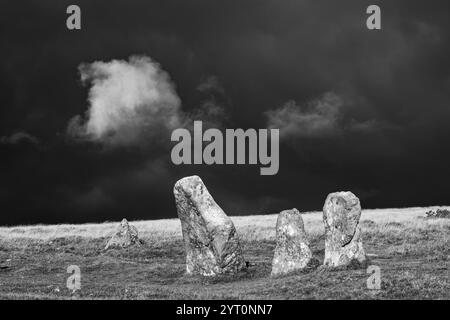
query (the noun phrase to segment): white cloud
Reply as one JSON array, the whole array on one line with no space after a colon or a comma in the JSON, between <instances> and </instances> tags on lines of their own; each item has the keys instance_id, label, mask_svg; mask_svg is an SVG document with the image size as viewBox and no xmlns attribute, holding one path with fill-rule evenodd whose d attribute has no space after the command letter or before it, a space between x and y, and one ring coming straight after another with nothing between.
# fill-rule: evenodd
<instances>
[{"instance_id":1,"label":"white cloud","mask_svg":"<svg viewBox=\"0 0 450 320\"><path fill-rule=\"evenodd\" d=\"M328 92L318 99L311 102L304 108L298 105L293 101L289 101L279 108L274 110L270 110L266 112L268 128L280 128L280 138L297 137L313 137L331 135L335 133L339 130L340 109L343 104L343 100L336 94Z\"/></svg>"},{"instance_id":2,"label":"white cloud","mask_svg":"<svg viewBox=\"0 0 450 320\"><path fill-rule=\"evenodd\" d=\"M208 76L204 81L197 86L197 90L201 92L215 92L223 94L225 94L225 90L216 76Z\"/></svg>"},{"instance_id":3,"label":"white cloud","mask_svg":"<svg viewBox=\"0 0 450 320\"><path fill-rule=\"evenodd\" d=\"M128 61L118 60L107 62L98 61L88 64L81 64L79 68L82 81L90 85L88 101L89 107L84 117L78 115L71 119L67 128L69 136L102 143L111 146L117 146L140 145L155 137L165 130L171 130L181 125L183 116L180 108L181 102L177 94L168 74L160 68L159 64L144 56L131 56Z\"/></svg>"}]
</instances>

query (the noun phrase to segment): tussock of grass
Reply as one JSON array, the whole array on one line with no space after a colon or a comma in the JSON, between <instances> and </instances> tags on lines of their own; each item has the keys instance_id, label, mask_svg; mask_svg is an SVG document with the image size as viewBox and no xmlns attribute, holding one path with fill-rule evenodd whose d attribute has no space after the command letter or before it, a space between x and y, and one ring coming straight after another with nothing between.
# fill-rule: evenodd
<instances>
[{"instance_id":1,"label":"tussock of grass","mask_svg":"<svg viewBox=\"0 0 450 320\"><path fill-rule=\"evenodd\" d=\"M251 263L248 269L236 275L226 275L215 278L189 277L185 275L185 260L180 225L177 219L133 222L145 242L142 246L119 250L103 251L104 245L117 226L118 222L95 224L46 226L20 226L0 229L0 299L316 299L369 299L378 298L450 299L449 269L450 243L449 239L450 219L425 219L427 210L435 210L439 208L411 208L402 209L365 210L362 215L361 224L365 249L370 256L370 263L381 267L382 287L379 291L368 290L366 284L368 275L364 266L358 265L347 268L328 269L314 264L306 271L275 278L270 277L271 263L275 246L275 227L277 215L232 217L241 238L245 257ZM315 261L321 263L324 255L324 233L321 212L311 212L303 215ZM79 265L82 273L82 290L74 294L65 287L68 276L67 267L72 264Z\"/></svg>"}]
</instances>

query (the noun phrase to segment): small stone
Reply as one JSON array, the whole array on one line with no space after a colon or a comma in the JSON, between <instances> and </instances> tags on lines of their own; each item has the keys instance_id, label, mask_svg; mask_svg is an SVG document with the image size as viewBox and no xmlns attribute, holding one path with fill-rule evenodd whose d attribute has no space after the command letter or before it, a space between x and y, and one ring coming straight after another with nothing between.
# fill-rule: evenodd
<instances>
[{"instance_id":1,"label":"small stone","mask_svg":"<svg viewBox=\"0 0 450 320\"><path fill-rule=\"evenodd\" d=\"M178 180L174 187L174 193L178 216L181 222L183 236L186 255L186 274L197 274L205 276L213 276L226 273L236 273L245 267L245 261L243 257L238 235L232 221L216 203L201 180L198 176L191 176Z\"/></svg>"},{"instance_id":2,"label":"small stone","mask_svg":"<svg viewBox=\"0 0 450 320\"><path fill-rule=\"evenodd\" d=\"M302 270L306 268L311 260L312 256L312 253L309 247L309 243L304 228L302 217L299 211L296 208L283 211L278 215L276 227L276 246L272 263L272 276L282 275L296 271Z\"/></svg>"},{"instance_id":3,"label":"small stone","mask_svg":"<svg viewBox=\"0 0 450 320\"><path fill-rule=\"evenodd\" d=\"M336 192L328 195L323 208L323 215L325 230L325 252L324 265L334 267L347 266L353 263L362 263L366 261L366 256L363 248L359 223L361 214L361 208L359 199L352 192Z\"/></svg>"},{"instance_id":4,"label":"small stone","mask_svg":"<svg viewBox=\"0 0 450 320\"><path fill-rule=\"evenodd\" d=\"M126 219L123 219L120 224L115 234L111 238L106 245L105 250L113 248L125 248L134 245L139 245L143 242L139 239L137 230L134 226L130 225Z\"/></svg>"}]
</instances>

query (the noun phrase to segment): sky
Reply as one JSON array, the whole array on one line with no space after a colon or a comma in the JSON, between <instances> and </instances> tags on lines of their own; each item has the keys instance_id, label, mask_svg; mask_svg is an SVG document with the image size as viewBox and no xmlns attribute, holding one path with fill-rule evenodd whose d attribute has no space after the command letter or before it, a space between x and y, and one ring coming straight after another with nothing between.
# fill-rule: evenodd
<instances>
[{"instance_id":1,"label":"sky","mask_svg":"<svg viewBox=\"0 0 450 320\"><path fill-rule=\"evenodd\" d=\"M300 211L321 210L328 192L350 190L359 197L363 208L449 205L450 149L450 26L448 1L274 0L189 0L109 1L4 0L0 22L0 225L71 222L72 223L169 218L177 218L173 194L174 183L184 176L199 175L215 199L228 215L268 214L295 207ZM275 175L261 176L258 165L174 165L171 160L171 132L177 128L191 128L194 120L202 120L205 126L222 130L229 128L280 129L279 172ZM71 3L81 7L81 30L68 30L66 9ZM368 30L366 9L371 3L381 7L381 30Z\"/></svg>"}]
</instances>

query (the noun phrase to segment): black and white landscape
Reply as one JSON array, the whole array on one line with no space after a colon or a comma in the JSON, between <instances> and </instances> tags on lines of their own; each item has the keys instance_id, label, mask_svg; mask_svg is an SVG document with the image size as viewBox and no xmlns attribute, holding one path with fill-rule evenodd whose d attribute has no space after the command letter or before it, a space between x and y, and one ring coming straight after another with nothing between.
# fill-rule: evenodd
<instances>
[{"instance_id":1,"label":"black and white landscape","mask_svg":"<svg viewBox=\"0 0 450 320\"><path fill-rule=\"evenodd\" d=\"M450 26L448 1L285 0L171 0L127 1L5 0L0 8L0 299L434 299L450 299L450 201L448 183L450 175Z\"/></svg>"}]
</instances>

